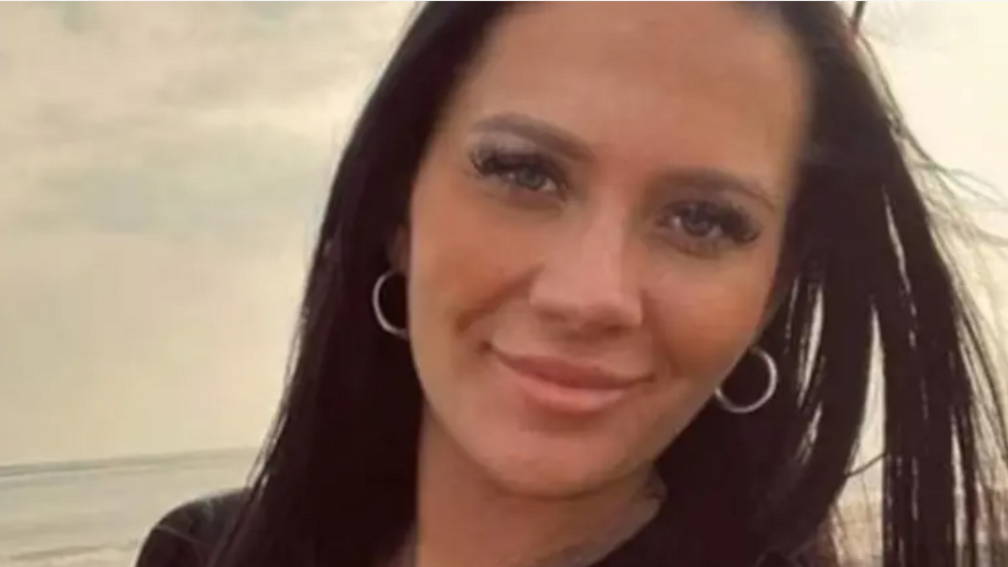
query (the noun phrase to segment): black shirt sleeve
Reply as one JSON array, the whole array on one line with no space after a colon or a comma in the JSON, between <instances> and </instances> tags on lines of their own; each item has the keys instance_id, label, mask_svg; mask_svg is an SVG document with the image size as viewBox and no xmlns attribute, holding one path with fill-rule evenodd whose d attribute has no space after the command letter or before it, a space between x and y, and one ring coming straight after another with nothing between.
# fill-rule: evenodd
<instances>
[{"instance_id":1,"label":"black shirt sleeve","mask_svg":"<svg viewBox=\"0 0 1008 567\"><path fill-rule=\"evenodd\" d=\"M237 491L185 503L172 510L159 520L148 533L140 548L135 567L205 567L212 551L238 515L244 496L243 492Z\"/></svg>"}]
</instances>

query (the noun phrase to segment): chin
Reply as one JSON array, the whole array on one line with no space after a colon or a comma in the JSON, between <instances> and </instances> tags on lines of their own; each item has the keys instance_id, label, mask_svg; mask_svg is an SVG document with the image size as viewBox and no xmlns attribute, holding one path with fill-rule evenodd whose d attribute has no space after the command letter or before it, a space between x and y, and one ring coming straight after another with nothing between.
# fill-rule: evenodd
<instances>
[{"instance_id":1,"label":"chin","mask_svg":"<svg viewBox=\"0 0 1008 567\"><path fill-rule=\"evenodd\" d=\"M638 472L650 468L653 458L667 442L666 438L653 433L667 428L655 426L645 417L656 413L647 404L629 403L590 414L562 413L533 403L515 391L510 382L491 372L476 368L466 372L427 373L431 375L466 375L468 380L425 382L428 454L446 462L454 462L489 482L500 492L529 498L552 499L569 499L603 491L632 477Z\"/></svg>"},{"instance_id":2,"label":"chin","mask_svg":"<svg viewBox=\"0 0 1008 567\"><path fill-rule=\"evenodd\" d=\"M564 500L575 498L600 491L613 482L604 476L598 477L587 476L579 472L541 468L532 469L528 467L514 466L496 466L484 467L484 473L503 491L510 494L527 498Z\"/></svg>"},{"instance_id":3,"label":"chin","mask_svg":"<svg viewBox=\"0 0 1008 567\"><path fill-rule=\"evenodd\" d=\"M631 474L635 467L624 466L615 458L608 458L603 448L588 443L566 442L553 439L529 439L537 434L525 434L504 442L478 444L470 453L470 457L488 478L503 491L519 496L543 499L569 499L600 491Z\"/></svg>"}]
</instances>

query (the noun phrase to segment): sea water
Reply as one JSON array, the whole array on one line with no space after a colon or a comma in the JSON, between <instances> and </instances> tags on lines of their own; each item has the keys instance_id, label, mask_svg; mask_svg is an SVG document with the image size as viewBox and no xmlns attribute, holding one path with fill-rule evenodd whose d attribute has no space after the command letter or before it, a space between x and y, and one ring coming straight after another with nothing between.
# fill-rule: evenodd
<instances>
[{"instance_id":1,"label":"sea water","mask_svg":"<svg viewBox=\"0 0 1008 567\"><path fill-rule=\"evenodd\" d=\"M226 489L243 486L251 469L256 454L251 449L214 453L125 459L99 462L0 467L0 567L128 567L133 564L140 544L153 524L169 510L183 502Z\"/></svg>"}]
</instances>

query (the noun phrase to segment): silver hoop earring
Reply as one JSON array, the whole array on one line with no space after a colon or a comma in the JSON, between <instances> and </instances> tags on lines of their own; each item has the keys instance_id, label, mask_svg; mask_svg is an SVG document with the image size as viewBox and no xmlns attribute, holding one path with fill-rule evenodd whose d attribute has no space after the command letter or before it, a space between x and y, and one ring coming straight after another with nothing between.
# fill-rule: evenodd
<instances>
[{"instance_id":1,"label":"silver hoop earring","mask_svg":"<svg viewBox=\"0 0 1008 567\"><path fill-rule=\"evenodd\" d=\"M765 364L767 375L767 386L762 395L756 400L748 404L738 404L729 399L723 392L720 387L715 391L715 396L722 409L729 413L740 415L750 414L759 410L772 398L776 391L778 384L778 370L774 359L764 350L758 347L750 347L749 353L757 356Z\"/></svg>"},{"instance_id":2,"label":"silver hoop earring","mask_svg":"<svg viewBox=\"0 0 1008 567\"><path fill-rule=\"evenodd\" d=\"M385 285L396 273L390 270L382 274L376 281L372 290L372 306L377 321L380 327L386 332L394 336L404 340L408 339L408 333L406 328L402 327L398 327L388 320L383 311L381 303L381 295Z\"/></svg>"}]
</instances>

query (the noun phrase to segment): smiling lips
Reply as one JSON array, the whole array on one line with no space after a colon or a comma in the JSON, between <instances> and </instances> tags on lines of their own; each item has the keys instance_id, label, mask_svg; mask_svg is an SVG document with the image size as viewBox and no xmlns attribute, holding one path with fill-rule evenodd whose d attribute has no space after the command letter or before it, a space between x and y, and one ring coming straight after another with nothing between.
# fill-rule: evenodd
<instances>
[{"instance_id":1,"label":"smiling lips","mask_svg":"<svg viewBox=\"0 0 1008 567\"><path fill-rule=\"evenodd\" d=\"M642 382L640 378L620 376L595 366L579 364L556 358L549 357L512 355L492 348L493 355L503 368L522 397L533 405L552 412L574 414L588 414L600 412L615 405L627 395L634 387Z\"/></svg>"}]
</instances>

